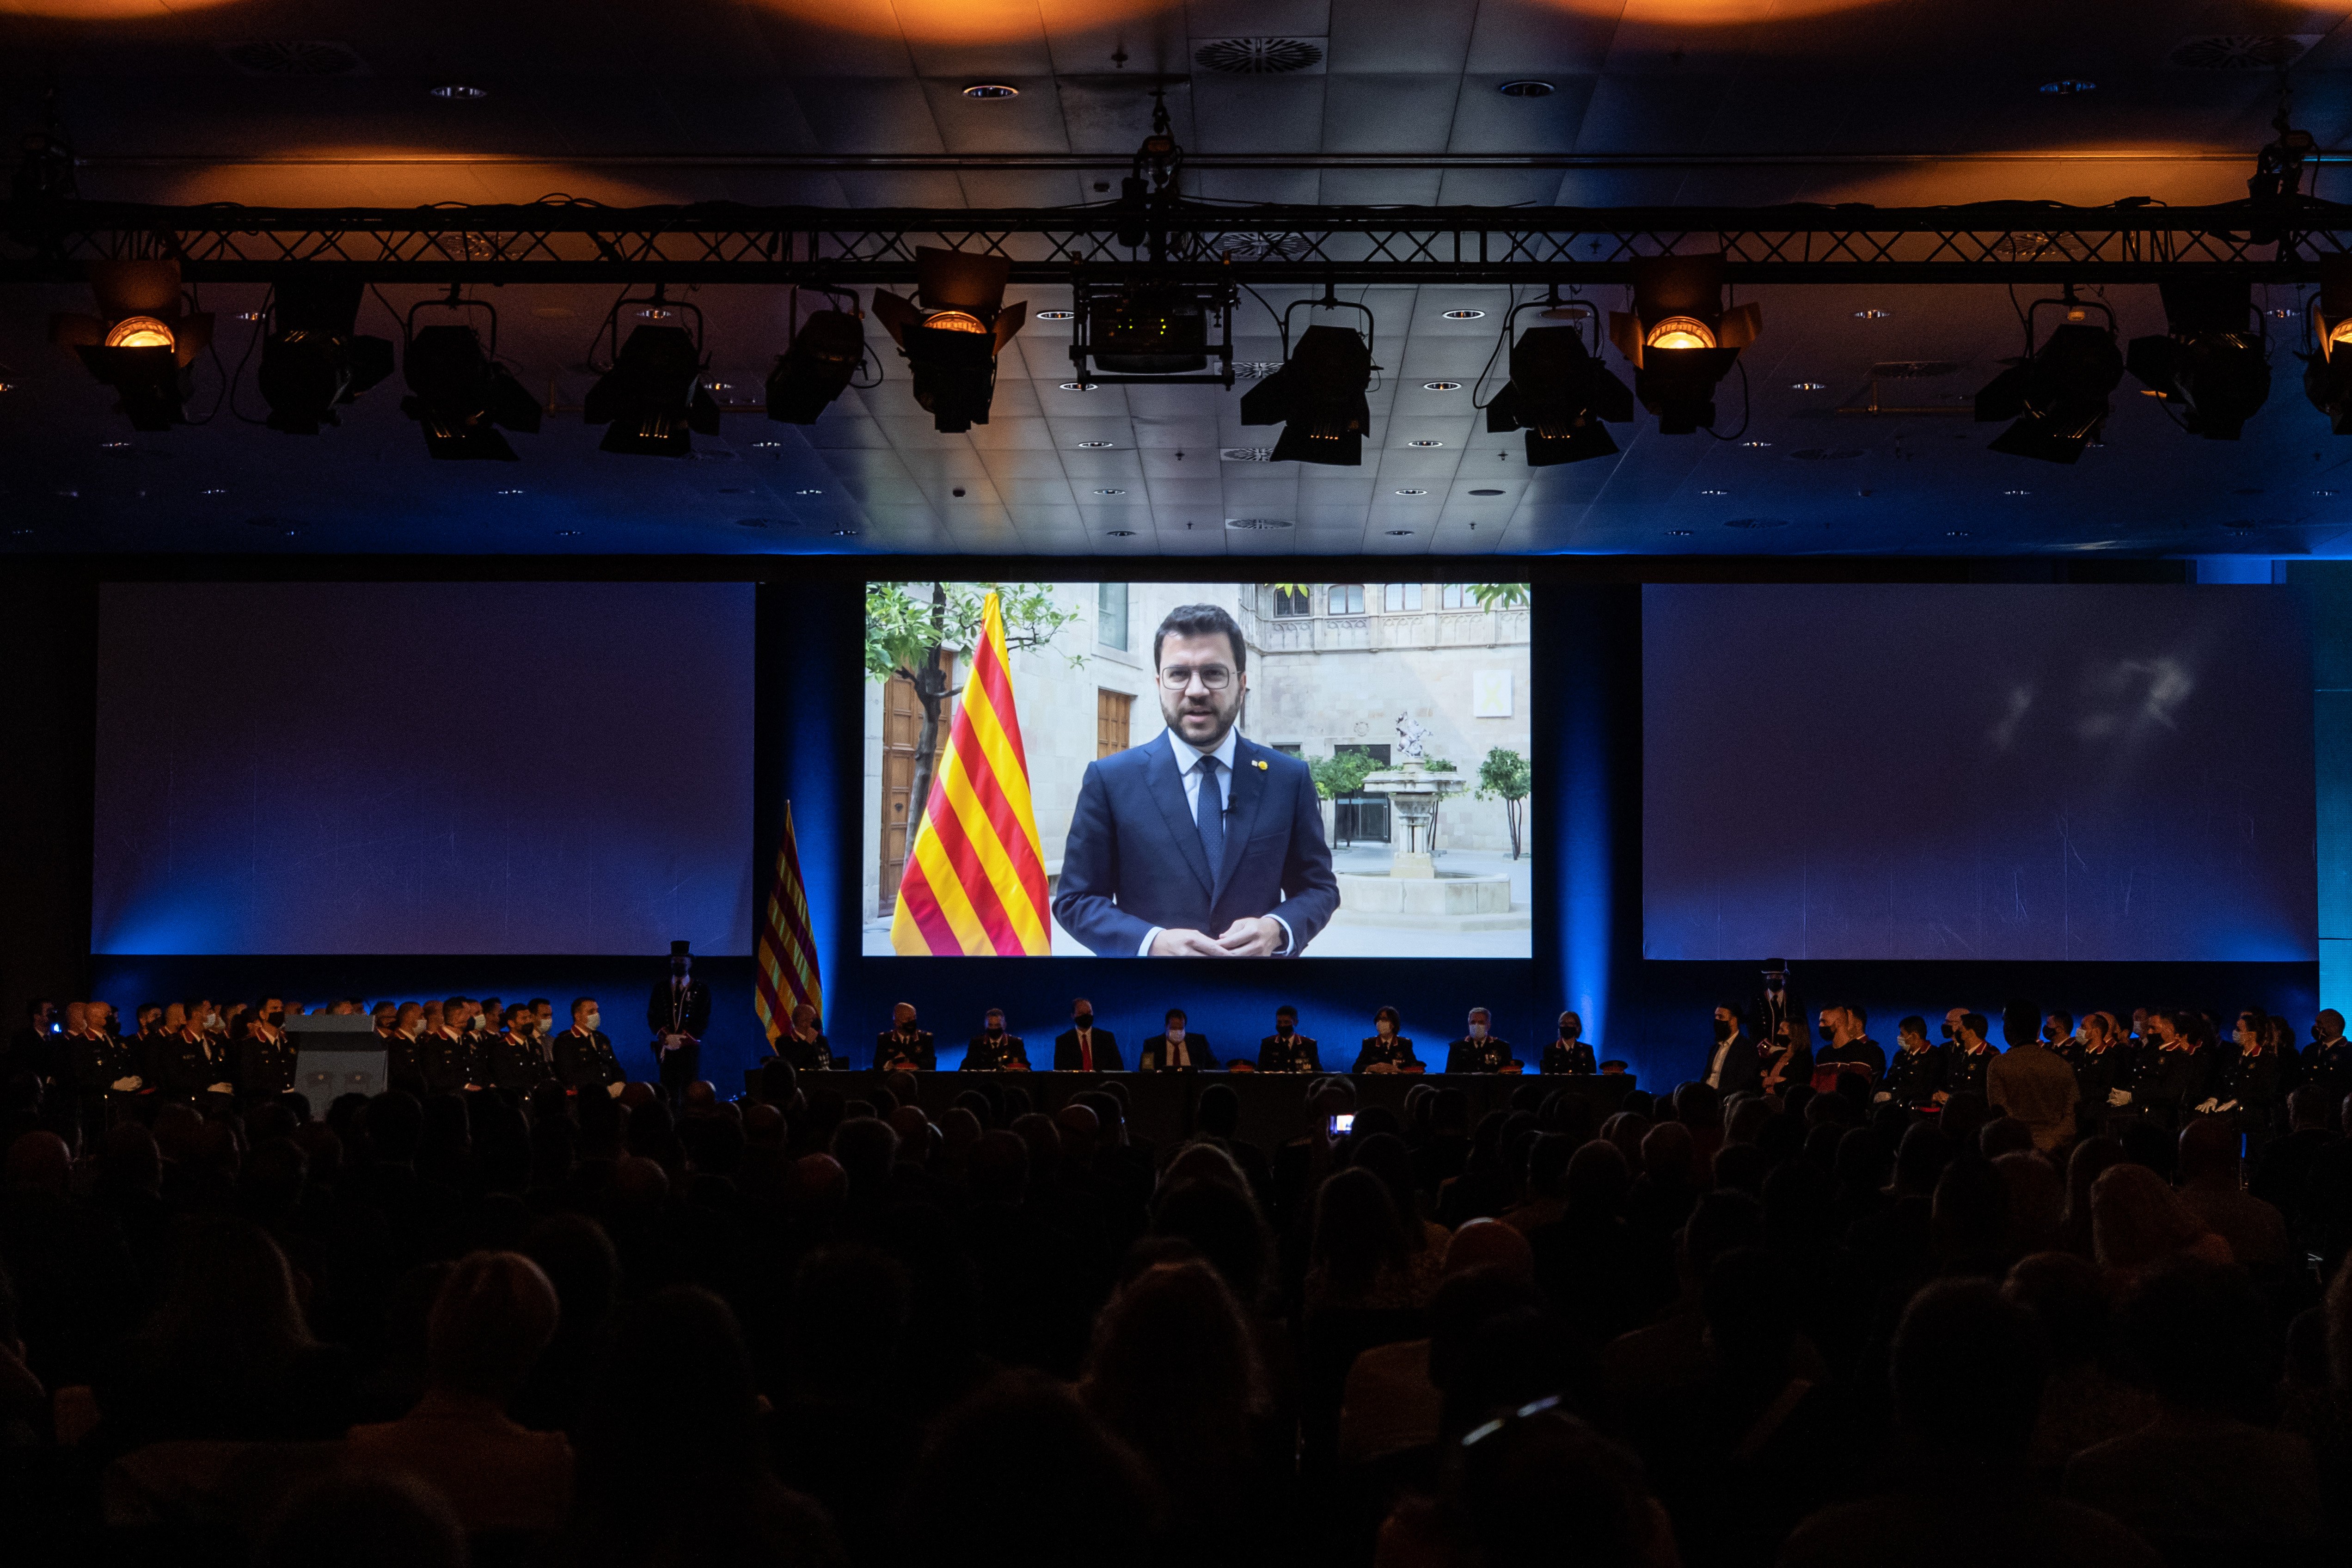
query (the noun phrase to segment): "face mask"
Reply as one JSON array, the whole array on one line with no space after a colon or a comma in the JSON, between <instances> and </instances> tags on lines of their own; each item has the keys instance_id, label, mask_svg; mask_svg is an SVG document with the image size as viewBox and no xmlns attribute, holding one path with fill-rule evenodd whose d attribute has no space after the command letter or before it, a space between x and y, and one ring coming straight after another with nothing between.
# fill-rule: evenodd
<instances>
[{"instance_id":1,"label":"face mask","mask_svg":"<svg viewBox=\"0 0 2352 1568\"><path fill-rule=\"evenodd\" d=\"M1183 1041L1186 1033L1185 1028L1182 1025L1169 1025L1166 1029L1166 1037L1171 1043Z\"/></svg>"},{"instance_id":2,"label":"face mask","mask_svg":"<svg viewBox=\"0 0 2352 1568\"><path fill-rule=\"evenodd\" d=\"M1955 1038L1955 1026L1947 1021L1942 1026L1942 1036L1948 1041Z\"/></svg>"},{"instance_id":3,"label":"face mask","mask_svg":"<svg viewBox=\"0 0 2352 1568\"><path fill-rule=\"evenodd\" d=\"M1727 1020L1717 1019L1713 1023L1715 1038L1719 1042L1730 1039L1732 1033L1732 1026Z\"/></svg>"},{"instance_id":4,"label":"face mask","mask_svg":"<svg viewBox=\"0 0 2352 1568\"><path fill-rule=\"evenodd\" d=\"M268 1022L273 1026L283 1026L287 1015L282 1010L270 1013L268 1016Z\"/></svg>"},{"instance_id":5,"label":"face mask","mask_svg":"<svg viewBox=\"0 0 2352 1568\"><path fill-rule=\"evenodd\" d=\"M597 1029L601 1023L601 1014L596 1011L592 1011L584 1016L585 1026L592 1031Z\"/></svg>"},{"instance_id":6,"label":"face mask","mask_svg":"<svg viewBox=\"0 0 2352 1568\"><path fill-rule=\"evenodd\" d=\"M1834 1042L1835 1033L1833 1026L1823 1025L1818 1026L1818 1032L1821 1038L1825 1042Z\"/></svg>"},{"instance_id":7,"label":"face mask","mask_svg":"<svg viewBox=\"0 0 2352 1568\"><path fill-rule=\"evenodd\" d=\"M1578 1037L1576 1026L1571 1025L1563 1024L1559 1026L1559 1037L1563 1040L1571 1041Z\"/></svg>"},{"instance_id":8,"label":"face mask","mask_svg":"<svg viewBox=\"0 0 2352 1568\"><path fill-rule=\"evenodd\" d=\"M1395 1025L1390 1021L1383 1019L1377 1024L1377 1032L1383 1038L1391 1037L1395 1032Z\"/></svg>"},{"instance_id":9,"label":"face mask","mask_svg":"<svg viewBox=\"0 0 2352 1568\"><path fill-rule=\"evenodd\" d=\"M1475 1039L1483 1039L1487 1037L1488 1026L1483 1023L1473 1023L1468 1026L1468 1037Z\"/></svg>"},{"instance_id":10,"label":"face mask","mask_svg":"<svg viewBox=\"0 0 2352 1568\"><path fill-rule=\"evenodd\" d=\"M222 1026L221 1016L216 1012L207 1013L204 1021L204 1027L208 1030L218 1030Z\"/></svg>"},{"instance_id":11,"label":"face mask","mask_svg":"<svg viewBox=\"0 0 2352 1568\"><path fill-rule=\"evenodd\" d=\"M1276 1020L1276 1033L1279 1037L1288 1038L1294 1033L1295 1026L1293 1022L1288 1020Z\"/></svg>"},{"instance_id":12,"label":"face mask","mask_svg":"<svg viewBox=\"0 0 2352 1568\"><path fill-rule=\"evenodd\" d=\"M1076 1027L1082 1029L1091 1029L1095 1021L1095 1016L1090 1012L1076 1014L1074 1020Z\"/></svg>"},{"instance_id":13,"label":"face mask","mask_svg":"<svg viewBox=\"0 0 2352 1568\"><path fill-rule=\"evenodd\" d=\"M988 1024L985 1031L988 1037L992 1039L998 1037L1004 1032L1001 1021L992 1021Z\"/></svg>"}]
</instances>

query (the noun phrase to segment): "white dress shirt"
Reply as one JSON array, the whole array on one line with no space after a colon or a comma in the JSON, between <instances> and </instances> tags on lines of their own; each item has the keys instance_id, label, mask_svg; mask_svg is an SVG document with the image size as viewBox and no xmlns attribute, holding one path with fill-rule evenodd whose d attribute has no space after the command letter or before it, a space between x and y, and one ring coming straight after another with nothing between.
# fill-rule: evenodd
<instances>
[{"instance_id":1,"label":"white dress shirt","mask_svg":"<svg viewBox=\"0 0 2352 1568\"><path fill-rule=\"evenodd\" d=\"M1188 815L1198 821L1201 762L1213 756L1221 765L1216 775L1221 810L1230 806L1238 736L1237 730L1229 728L1216 748L1205 752L1191 745L1171 730L1165 731L1177 764L1185 795ZM1152 943L1165 928L1153 926L1146 934L1138 949L1138 956L1150 957ZM1276 953L1290 952L1292 938L1288 923L1276 913L1272 916L1282 927L1284 935ZM1213 881L1217 868L1211 868Z\"/></svg>"}]
</instances>

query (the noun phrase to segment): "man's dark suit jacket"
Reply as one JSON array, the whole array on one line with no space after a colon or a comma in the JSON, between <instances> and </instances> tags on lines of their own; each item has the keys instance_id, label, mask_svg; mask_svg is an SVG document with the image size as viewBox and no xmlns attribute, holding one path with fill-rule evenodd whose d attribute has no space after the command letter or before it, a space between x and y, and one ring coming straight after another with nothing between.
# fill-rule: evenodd
<instances>
[{"instance_id":1,"label":"man's dark suit jacket","mask_svg":"<svg viewBox=\"0 0 2352 1568\"><path fill-rule=\"evenodd\" d=\"M710 994L706 982L688 976L679 1031L698 1039L707 1032L710 1008ZM672 975L666 974L655 984L649 997L646 1019L648 1027L656 1037L672 1031Z\"/></svg>"},{"instance_id":2,"label":"man's dark suit jacket","mask_svg":"<svg viewBox=\"0 0 2352 1568\"><path fill-rule=\"evenodd\" d=\"M933 1036L928 1031L917 1030L911 1045L900 1041L895 1031L886 1030L877 1035L873 1067L877 1070L883 1070L894 1054L905 1055L917 1070L936 1070L936 1055Z\"/></svg>"},{"instance_id":3,"label":"man's dark suit jacket","mask_svg":"<svg viewBox=\"0 0 2352 1568\"><path fill-rule=\"evenodd\" d=\"M556 1076L561 1082L576 1090L596 1090L625 1080L608 1036L600 1030L584 1037L568 1030L554 1038Z\"/></svg>"},{"instance_id":4,"label":"man's dark suit jacket","mask_svg":"<svg viewBox=\"0 0 2352 1568\"><path fill-rule=\"evenodd\" d=\"M155 1052L156 1073L162 1091L176 1099L201 1100L213 1083L232 1081L233 1070L228 1053L219 1042L205 1035L192 1041L183 1035L176 1034L164 1037Z\"/></svg>"},{"instance_id":5,"label":"man's dark suit jacket","mask_svg":"<svg viewBox=\"0 0 2352 1568\"><path fill-rule=\"evenodd\" d=\"M1207 1070L1216 1068L1219 1065L1206 1037L1188 1031L1183 1040L1190 1069ZM1165 1070L1170 1047L1165 1033L1147 1038L1143 1043L1139 1056L1138 1071Z\"/></svg>"},{"instance_id":6,"label":"man's dark suit jacket","mask_svg":"<svg viewBox=\"0 0 2352 1568\"><path fill-rule=\"evenodd\" d=\"M1717 1087L1719 1093L1727 1096L1732 1092L1755 1089L1759 1085L1762 1074L1762 1064L1758 1043L1743 1031L1731 1039L1731 1047L1726 1054ZM1710 1044L1697 1078L1704 1082L1706 1071L1722 1042Z\"/></svg>"},{"instance_id":7,"label":"man's dark suit jacket","mask_svg":"<svg viewBox=\"0 0 2352 1568\"><path fill-rule=\"evenodd\" d=\"M503 1031L478 1046L486 1059L491 1087L526 1093L541 1083L564 1081L555 1053L557 1041L525 1037Z\"/></svg>"},{"instance_id":8,"label":"man's dark suit jacket","mask_svg":"<svg viewBox=\"0 0 2352 1568\"><path fill-rule=\"evenodd\" d=\"M1025 1068L1031 1067L1023 1037L1007 1031L992 1042L984 1033L971 1036L961 1069L975 1071L1001 1070L1007 1063L1016 1061Z\"/></svg>"},{"instance_id":9,"label":"man's dark suit jacket","mask_svg":"<svg viewBox=\"0 0 2352 1568\"><path fill-rule=\"evenodd\" d=\"M1320 1073L1319 1047L1315 1039L1295 1031L1286 1040L1278 1034L1263 1037L1256 1065L1259 1071L1276 1071Z\"/></svg>"},{"instance_id":10,"label":"man's dark suit jacket","mask_svg":"<svg viewBox=\"0 0 2352 1568\"><path fill-rule=\"evenodd\" d=\"M292 1040L282 1037L274 1041L250 1036L236 1044L235 1079L240 1099L248 1108L295 1088L297 1051Z\"/></svg>"},{"instance_id":11,"label":"man's dark suit jacket","mask_svg":"<svg viewBox=\"0 0 2352 1568\"><path fill-rule=\"evenodd\" d=\"M775 1055L788 1062L798 1071L832 1070L838 1065L831 1053L826 1037L820 1031L812 1040L803 1040L796 1034L788 1030L774 1040L772 1047Z\"/></svg>"},{"instance_id":12,"label":"man's dark suit jacket","mask_svg":"<svg viewBox=\"0 0 2352 1568\"><path fill-rule=\"evenodd\" d=\"M1515 1061L1514 1049L1508 1042L1490 1035L1484 1039L1475 1040L1465 1037L1449 1044L1445 1073L1496 1073Z\"/></svg>"},{"instance_id":13,"label":"man's dark suit jacket","mask_svg":"<svg viewBox=\"0 0 2352 1568\"><path fill-rule=\"evenodd\" d=\"M481 1042L469 1031L453 1038L437 1031L429 1032L419 1040L419 1062L428 1089L435 1093L460 1092L469 1085L486 1086L489 1079L482 1058Z\"/></svg>"},{"instance_id":14,"label":"man's dark suit jacket","mask_svg":"<svg viewBox=\"0 0 2352 1568\"><path fill-rule=\"evenodd\" d=\"M1090 1032L1094 1071L1125 1071L1116 1037L1110 1030L1097 1026ZM1076 1029L1063 1031L1055 1039L1055 1071L1081 1071Z\"/></svg>"},{"instance_id":15,"label":"man's dark suit jacket","mask_svg":"<svg viewBox=\"0 0 2352 1568\"><path fill-rule=\"evenodd\" d=\"M1209 868L1168 732L1145 743L1087 765L1071 822L1052 913L1064 928L1098 956L1136 956L1151 928L1191 929L1217 937L1237 920L1278 913L1292 932L1287 956L1298 956L1328 921L1339 900L1314 784L1304 762L1237 737L1221 867Z\"/></svg>"}]
</instances>

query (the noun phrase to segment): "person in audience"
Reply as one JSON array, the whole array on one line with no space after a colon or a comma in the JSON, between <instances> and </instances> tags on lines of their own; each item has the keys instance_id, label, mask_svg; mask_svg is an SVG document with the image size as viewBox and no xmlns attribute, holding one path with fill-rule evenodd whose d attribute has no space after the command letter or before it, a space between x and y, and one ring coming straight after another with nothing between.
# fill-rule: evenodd
<instances>
[{"instance_id":1,"label":"person in audience","mask_svg":"<svg viewBox=\"0 0 2352 1568\"><path fill-rule=\"evenodd\" d=\"M77 1099L85 1133L94 1137L145 1088L137 1045L116 1037L109 1026L107 1005L97 1002L98 1017L87 1016L79 1034L68 1041L66 1070Z\"/></svg>"},{"instance_id":2,"label":"person in audience","mask_svg":"<svg viewBox=\"0 0 2352 1568\"><path fill-rule=\"evenodd\" d=\"M1181 1008L1171 1008L1165 1013L1163 1032L1143 1041L1139 1053L1138 1071L1156 1071L1192 1069L1213 1070L1219 1065L1206 1037L1189 1031L1187 1016Z\"/></svg>"},{"instance_id":3,"label":"person in audience","mask_svg":"<svg viewBox=\"0 0 2352 1568\"><path fill-rule=\"evenodd\" d=\"M966 1071L1029 1071L1030 1068L1024 1039L1006 1031L1004 1012L1001 1007L991 1007L984 1016L982 1030L971 1037L961 1068Z\"/></svg>"},{"instance_id":4,"label":"person in audience","mask_svg":"<svg viewBox=\"0 0 2352 1568\"><path fill-rule=\"evenodd\" d=\"M478 1043L472 1022L472 1001L463 996L449 996L440 1005L440 1021L419 1043L419 1058L426 1088L430 1093L478 1093L489 1085L489 1073L477 1068Z\"/></svg>"},{"instance_id":5,"label":"person in audience","mask_svg":"<svg viewBox=\"0 0 2352 1568\"><path fill-rule=\"evenodd\" d=\"M1955 1096L1967 1095L1980 1102L1984 1101L1990 1066L1997 1054L1985 1037L1990 1023L1981 1013L1955 1009L1947 1017L1953 1042L1946 1053L1945 1078L1931 1098L1938 1105L1948 1105Z\"/></svg>"},{"instance_id":6,"label":"person in audience","mask_svg":"<svg viewBox=\"0 0 2352 1568\"><path fill-rule=\"evenodd\" d=\"M1375 1034L1364 1039L1351 1071L1355 1073L1393 1074L1423 1072L1424 1067L1414 1053L1412 1040L1401 1035L1401 1016L1393 1006L1381 1006L1374 1015Z\"/></svg>"},{"instance_id":7,"label":"person in audience","mask_svg":"<svg viewBox=\"0 0 2352 1568\"><path fill-rule=\"evenodd\" d=\"M257 1568L314 1568L330 1562L367 1568L466 1568L470 1559L463 1524L448 1502L426 1482L407 1475L332 1472L298 1484L268 1518L252 1560Z\"/></svg>"},{"instance_id":8,"label":"person in audience","mask_svg":"<svg viewBox=\"0 0 2352 1568\"><path fill-rule=\"evenodd\" d=\"M608 1036L601 1030L601 1005L594 997L579 997L571 1005L572 1026L554 1042L553 1064L556 1081L580 1095L601 1093L617 1099L625 1079Z\"/></svg>"},{"instance_id":9,"label":"person in audience","mask_svg":"<svg viewBox=\"0 0 2352 1568\"><path fill-rule=\"evenodd\" d=\"M2218 1052L2206 1100L2196 1108L2203 1114L2226 1116L2256 1150L2266 1141L2284 1095L2284 1066L2267 1013L2258 1009L2240 1013L2236 1018L2230 1047Z\"/></svg>"},{"instance_id":10,"label":"person in audience","mask_svg":"<svg viewBox=\"0 0 2352 1568\"><path fill-rule=\"evenodd\" d=\"M798 1071L830 1071L837 1066L819 1025L816 1008L804 1001L792 1007L789 1025L772 1042L773 1054L789 1062Z\"/></svg>"},{"instance_id":11,"label":"person in audience","mask_svg":"<svg viewBox=\"0 0 2352 1568\"><path fill-rule=\"evenodd\" d=\"M1445 1069L1446 1073L1521 1073L1524 1065L1515 1058L1509 1043L1491 1035L1491 1013L1485 1007L1473 1007L1467 1015L1465 1036L1449 1045Z\"/></svg>"},{"instance_id":12,"label":"person in audience","mask_svg":"<svg viewBox=\"0 0 2352 1568\"><path fill-rule=\"evenodd\" d=\"M877 1071L908 1070L936 1070L936 1052L932 1034L917 1026L917 1010L911 1004L901 1002L894 1007L892 1027L877 1035L873 1065Z\"/></svg>"},{"instance_id":13,"label":"person in audience","mask_svg":"<svg viewBox=\"0 0 2352 1568\"><path fill-rule=\"evenodd\" d=\"M1286 1072L1320 1073L1319 1045L1315 1039L1298 1031L1298 1011L1289 1005L1278 1006L1275 1015L1275 1033L1262 1039L1255 1069L1264 1072Z\"/></svg>"},{"instance_id":14,"label":"person in audience","mask_svg":"<svg viewBox=\"0 0 2352 1568\"><path fill-rule=\"evenodd\" d=\"M1762 1067L1758 1045L1745 1032L1743 1011L1738 1004L1727 1002L1715 1007L1713 1020L1715 1043L1701 1080L1706 1087L1723 1096L1757 1089L1761 1082Z\"/></svg>"},{"instance_id":15,"label":"person in audience","mask_svg":"<svg viewBox=\"0 0 2352 1568\"><path fill-rule=\"evenodd\" d=\"M2209 1098L2206 1089L2215 1052L2206 1049L2204 1021L2183 1008L2165 1007L2148 1011L2146 1025L2150 1047L2145 1050L2126 1088L2110 1093L2109 1103L2167 1131L2174 1131Z\"/></svg>"},{"instance_id":16,"label":"person in audience","mask_svg":"<svg viewBox=\"0 0 2352 1568\"><path fill-rule=\"evenodd\" d=\"M1088 1568L1159 1562L1167 1491L1132 1448L1114 1436L1066 1384L1030 1368L1001 1372L944 1414L908 1471L888 1561L910 1564L1021 1564L1024 1568ZM1040 1511L1039 1478L1052 1478L1051 1512ZM1219 1540L1217 1556L1234 1549L1231 1539ZM1205 1511L1209 1500L1195 1500L1192 1506Z\"/></svg>"},{"instance_id":17,"label":"person in audience","mask_svg":"<svg viewBox=\"0 0 2352 1568\"><path fill-rule=\"evenodd\" d=\"M248 1109L295 1089L297 1052L283 1026L286 1016L282 1005L268 1007L247 1020L234 1057L235 1079L238 1101Z\"/></svg>"},{"instance_id":18,"label":"person in audience","mask_svg":"<svg viewBox=\"0 0 2352 1568\"><path fill-rule=\"evenodd\" d=\"M1557 1037L1546 1046L1539 1060L1539 1072L1548 1075L1560 1074L1591 1077L1596 1071L1594 1047L1581 1038L1583 1025L1580 1015L1573 1011L1562 1011L1559 1016Z\"/></svg>"},{"instance_id":19,"label":"person in audience","mask_svg":"<svg viewBox=\"0 0 2352 1568\"><path fill-rule=\"evenodd\" d=\"M1118 1072L1125 1068L1114 1031L1098 1026L1093 1003L1084 997L1074 999L1071 1007L1072 1026L1055 1038L1055 1069L1058 1071Z\"/></svg>"},{"instance_id":20,"label":"person in audience","mask_svg":"<svg viewBox=\"0 0 2352 1568\"><path fill-rule=\"evenodd\" d=\"M1989 1063L1984 1087L1989 1103L2029 1129L2033 1149L2046 1154L2074 1142L2076 1082L2073 1068L2047 1045L2039 1032L2046 1024L2043 1016L2027 1005L2012 1005L2003 1013L2003 1030L2010 1048Z\"/></svg>"},{"instance_id":21,"label":"person in audience","mask_svg":"<svg viewBox=\"0 0 2352 1568\"><path fill-rule=\"evenodd\" d=\"M2227 1241L2234 1261L2258 1278L2276 1279L2290 1260L2285 1220L2273 1205L2244 1192L2242 1175L2241 1132L2231 1117L2197 1117L2179 1134L2179 1199L2207 1230Z\"/></svg>"},{"instance_id":22,"label":"person in audience","mask_svg":"<svg viewBox=\"0 0 2352 1568\"><path fill-rule=\"evenodd\" d=\"M448 1500L467 1532L492 1531L551 1534L562 1526L572 1506L572 1455L562 1433L530 1433L505 1413L554 1332L559 1309L555 1289L536 1263L518 1253L478 1252L461 1260L448 1272L435 1298L428 1326L428 1387L416 1406L395 1422L355 1426L347 1439L347 1462L355 1469L406 1473L425 1480Z\"/></svg>"},{"instance_id":23,"label":"person in audience","mask_svg":"<svg viewBox=\"0 0 2352 1568\"><path fill-rule=\"evenodd\" d=\"M2320 1009L2311 1027L2312 1045L2303 1052L2302 1075L2305 1081L2320 1086L2332 1106L2352 1092L2352 1039L2347 1039L2345 1016L2334 1008Z\"/></svg>"},{"instance_id":24,"label":"person in audience","mask_svg":"<svg viewBox=\"0 0 2352 1568\"><path fill-rule=\"evenodd\" d=\"M1817 1025L1821 1043L1814 1050L1812 1086L1824 1092L1834 1089L1840 1076L1850 1073L1859 1074L1874 1090L1887 1070L1887 1059L1884 1047L1869 1037L1867 1010L1857 1005L1846 1004L1821 1010Z\"/></svg>"},{"instance_id":25,"label":"person in audience","mask_svg":"<svg viewBox=\"0 0 2352 1568\"><path fill-rule=\"evenodd\" d=\"M25 1079L45 1086L53 1083L61 1068L59 1037L61 1011L54 1000L37 997L26 1003L26 1023L9 1036L5 1057L0 1057L0 1079Z\"/></svg>"},{"instance_id":26,"label":"person in audience","mask_svg":"<svg viewBox=\"0 0 2352 1568\"><path fill-rule=\"evenodd\" d=\"M1916 1015L1904 1017L1898 1025L1898 1044L1883 1079L1873 1097L1874 1101L1916 1111L1934 1102L1946 1073L1945 1047L1930 1044L1924 1017Z\"/></svg>"},{"instance_id":27,"label":"person in audience","mask_svg":"<svg viewBox=\"0 0 2352 1568\"><path fill-rule=\"evenodd\" d=\"M215 1031L220 1018L211 1002L193 999L181 1005L184 1022L177 1032L157 1044L152 1074L162 1095L183 1103L194 1103L216 1112L227 1107L234 1099L234 1068L227 1050Z\"/></svg>"}]
</instances>

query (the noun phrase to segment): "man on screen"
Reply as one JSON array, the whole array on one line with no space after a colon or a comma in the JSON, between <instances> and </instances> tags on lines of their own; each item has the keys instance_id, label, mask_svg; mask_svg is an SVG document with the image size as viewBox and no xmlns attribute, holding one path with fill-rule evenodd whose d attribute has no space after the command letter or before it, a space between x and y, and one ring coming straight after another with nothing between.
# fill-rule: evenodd
<instances>
[{"instance_id":1,"label":"man on screen","mask_svg":"<svg viewBox=\"0 0 2352 1568\"><path fill-rule=\"evenodd\" d=\"M1097 956L1297 957L1328 921L1339 900L1315 789L1306 763L1242 738L1235 729L1247 690L1246 655L1240 629L1226 611L1211 604L1172 609L1154 635L1157 683L1166 734L1087 766L1071 823L1052 913L1061 925Z\"/></svg>"}]
</instances>

